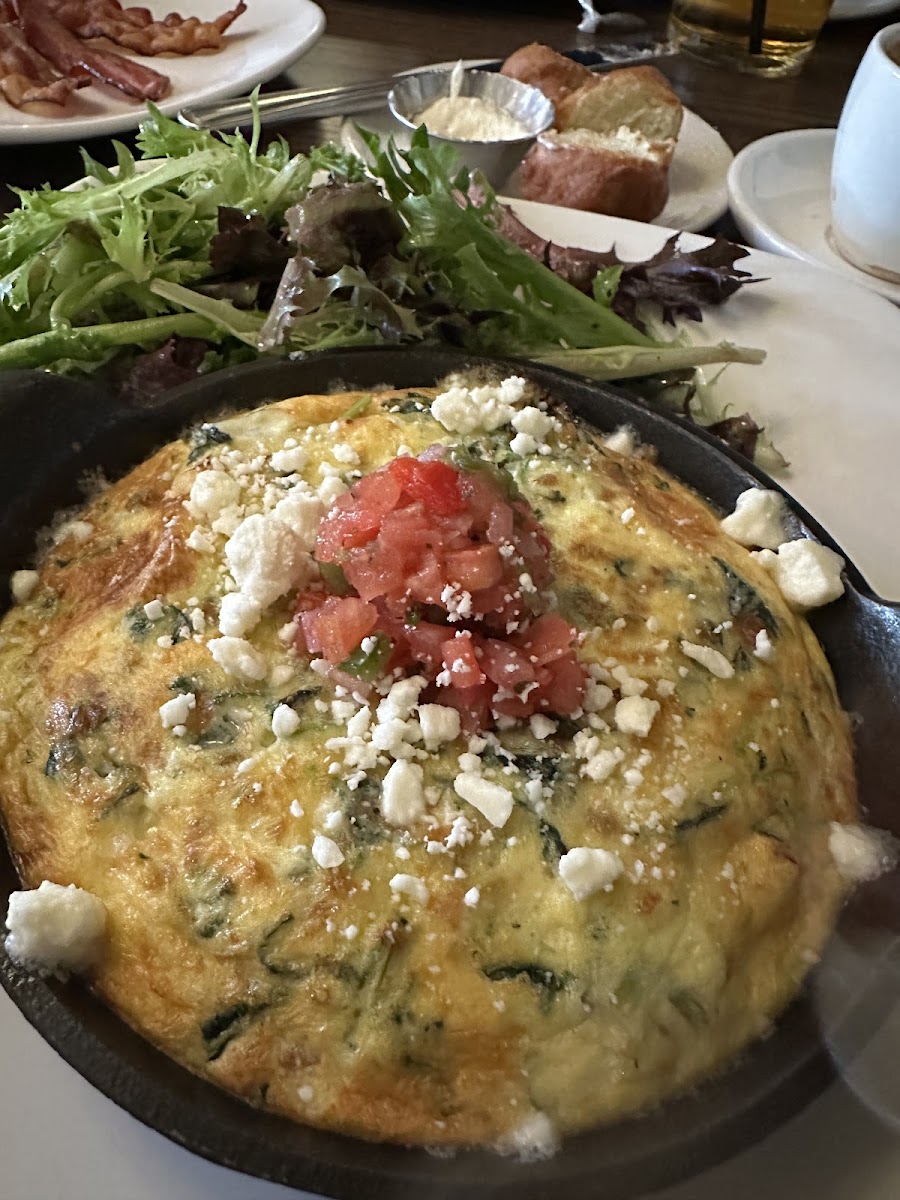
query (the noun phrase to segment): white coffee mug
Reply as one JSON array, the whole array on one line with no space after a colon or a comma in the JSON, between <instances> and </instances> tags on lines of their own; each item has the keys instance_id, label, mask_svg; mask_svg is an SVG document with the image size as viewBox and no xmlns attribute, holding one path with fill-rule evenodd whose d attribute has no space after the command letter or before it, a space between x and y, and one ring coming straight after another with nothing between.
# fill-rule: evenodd
<instances>
[{"instance_id":1,"label":"white coffee mug","mask_svg":"<svg viewBox=\"0 0 900 1200\"><path fill-rule=\"evenodd\" d=\"M850 263L878 277L900 283L900 23L881 30L870 43L854 78L839 121L833 159L831 183L831 235L836 248Z\"/></svg>"}]
</instances>

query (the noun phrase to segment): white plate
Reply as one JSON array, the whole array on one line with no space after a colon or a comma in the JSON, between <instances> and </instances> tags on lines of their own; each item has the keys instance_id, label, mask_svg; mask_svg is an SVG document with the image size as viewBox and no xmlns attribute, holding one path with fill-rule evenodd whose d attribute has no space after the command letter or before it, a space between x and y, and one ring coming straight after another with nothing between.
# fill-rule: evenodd
<instances>
[{"instance_id":1,"label":"white plate","mask_svg":"<svg viewBox=\"0 0 900 1200\"><path fill-rule=\"evenodd\" d=\"M729 366L717 386L736 413L748 408L769 428L793 466L782 482L831 531L883 595L900 598L900 556L896 551L896 530L900 525L900 490L896 486L896 448L900 443L900 406L896 402L900 362L900 312L878 296L851 287L835 274L756 251L741 263L768 281L742 290L722 309L691 328L695 341L730 340L767 348L769 355L763 367ZM200 1160L139 1124L84 1082L28 1025L9 999L0 992L0 1116L3 1200L37 1200L53 1196L73 1200L159 1200L160 1194L184 1200L301 1200L305 1194L251 1179ZM756 1147L685 1184L658 1194L657 1200L718 1200L723 1194L744 1200L761 1195L780 1200L809 1195L821 1200L846 1200L851 1179L854 1200L879 1200L900 1195L900 1139L865 1111L844 1088L835 1088ZM624 255L639 259L655 253L669 232L640 224L515 200L514 208L541 236L601 250L615 242ZM890 1035L874 1037L870 1050L890 1065ZM687 247L701 246L705 239L687 234Z\"/></svg>"},{"instance_id":2,"label":"white plate","mask_svg":"<svg viewBox=\"0 0 900 1200\"><path fill-rule=\"evenodd\" d=\"M832 129L807 129L774 134L751 143L737 155L728 174L729 199L734 219L747 241L756 247L826 267L895 302L900 304L900 284L882 280L851 265L831 246L828 233L830 222L830 174L836 131Z\"/></svg>"},{"instance_id":3,"label":"white plate","mask_svg":"<svg viewBox=\"0 0 900 1200\"><path fill-rule=\"evenodd\" d=\"M779 480L842 544L871 583L885 598L900 599L900 560L895 533L900 526L900 489L896 485L897 448L900 444L900 406L897 402L900 376L900 311L879 297L849 285L833 273L753 250L738 266L768 280L745 288L720 309L706 312L702 324L684 323L692 340L699 342L728 340L768 351L763 366L730 365L715 387L736 414L747 411L769 429L779 450L792 464ZM614 241L624 258L645 258L660 248L666 234L646 225L518 200L512 204L519 217L540 235L570 245L607 249ZM693 249L708 239L686 235L684 245Z\"/></svg>"},{"instance_id":4,"label":"white plate","mask_svg":"<svg viewBox=\"0 0 900 1200\"><path fill-rule=\"evenodd\" d=\"M325 26L324 12L310 0L252 0L228 32L220 52L181 57L130 57L171 77L171 93L157 105L163 113L172 115L190 104L217 100L250 91L256 84L270 80L303 54L321 37ZM0 144L55 142L107 135L136 127L146 114L143 104L108 86L97 84L73 92L65 117L42 117L21 112L0 99ZM202 19L211 19L228 9L230 0L190 0L185 10ZM162 18L171 7L167 0L148 0L155 15Z\"/></svg>"},{"instance_id":5,"label":"white plate","mask_svg":"<svg viewBox=\"0 0 900 1200\"><path fill-rule=\"evenodd\" d=\"M728 205L726 179L734 155L719 133L691 110L685 109L683 123L670 170L670 194L664 210L652 224L681 230L699 231L708 227L726 211ZM393 135L400 146L409 144L409 131L392 117L386 108L361 114L344 122L341 137L346 149L360 153L361 145L355 128L357 124L382 136ZM519 197L518 172L514 172L501 190L507 198Z\"/></svg>"},{"instance_id":6,"label":"white plate","mask_svg":"<svg viewBox=\"0 0 900 1200\"><path fill-rule=\"evenodd\" d=\"M900 0L835 0L829 14L828 20L847 20L871 18L889 13L900 7Z\"/></svg>"}]
</instances>

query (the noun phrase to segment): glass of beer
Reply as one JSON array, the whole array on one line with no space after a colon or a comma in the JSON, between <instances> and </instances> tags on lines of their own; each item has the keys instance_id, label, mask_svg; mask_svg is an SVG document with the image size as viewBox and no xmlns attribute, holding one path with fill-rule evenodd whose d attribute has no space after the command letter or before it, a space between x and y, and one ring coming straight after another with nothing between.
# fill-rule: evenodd
<instances>
[{"instance_id":1,"label":"glass of beer","mask_svg":"<svg viewBox=\"0 0 900 1200\"><path fill-rule=\"evenodd\" d=\"M707 61L760 75L781 76L796 74L810 53L832 5L832 0L674 0L669 23L669 36L684 50Z\"/></svg>"}]
</instances>

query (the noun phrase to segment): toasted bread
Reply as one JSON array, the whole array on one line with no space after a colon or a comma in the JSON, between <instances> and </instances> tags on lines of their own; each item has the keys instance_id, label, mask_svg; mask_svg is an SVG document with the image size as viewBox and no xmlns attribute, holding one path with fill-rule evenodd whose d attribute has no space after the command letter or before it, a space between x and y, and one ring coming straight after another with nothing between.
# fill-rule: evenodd
<instances>
[{"instance_id":1,"label":"toasted bread","mask_svg":"<svg viewBox=\"0 0 900 1200\"><path fill-rule=\"evenodd\" d=\"M613 133L625 125L652 142L671 142L672 150L681 126L683 109L680 101L664 76L653 66L638 66L618 70L592 78L581 86L561 97L557 105L557 126L560 131L587 128L601 134Z\"/></svg>"},{"instance_id":2,"label":"toasted bread","mask_svg":"<svg viewBox=\"0 0 900 1200\"><path fill-rule=\"evenodd\" d=\"M540 43L532 43L515 51L504 63L500 70L502 74L539 89L556 105L572 92L594 81L594 75L586 68Z\"/></svg>"},{"instance_id":3,"label":"toasted bread","mask_svg":"<svg viewBox=\"0 0 900 1200\"><path fill-rule=\"evenodd\" d=\"M539 138L525 159L520 170L521 193L527 199L641 221L651 221L663 211L668 195L669 143L653 143L626 126L611 133L598 133L584 128L562 132L550 131Z\"/></svg>"}]
</instances>

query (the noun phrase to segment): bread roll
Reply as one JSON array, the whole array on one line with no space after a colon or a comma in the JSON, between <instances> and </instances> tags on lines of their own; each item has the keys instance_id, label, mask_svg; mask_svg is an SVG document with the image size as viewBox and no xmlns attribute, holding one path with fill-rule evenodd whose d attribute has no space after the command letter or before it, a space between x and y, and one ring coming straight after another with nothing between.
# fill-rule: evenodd
<instances>
[{"instance_id":1,"label":"bread roll","mask_svg":"<svg viewBox=\"0 0 900 1200\"><path fill-rule=\"evenodd\" d=\"M533 43L515 51L502 65L501 73L540 90L556 105L571 92L593 81L594 77L590 70L540 43Z\"/></svg>"},{"instance_id":2,"label":"bread roll","mask_svg":"<svg viewBox=\"0 0 900 1200\"><path fill-rule=\"evenodd\" d=\"M583 85L563 96L557 105L557 128L561 131L586 128L602 134L612 133L626 125L652 142L671 142L672 151L681 126L683 111L681 103L663 74L651 66L637 66L591 77Z\"/></svg>"},{"instance_id":3,"label":"bread roll","mask_svg":"<svg viewBox=\"0 0 900 1200\"><path fill-rule=\"evenodd\" d=\"M525 159L520 170L521 195L526 199L646 222L651 221L661 213L668 197L668 167L670 148L667 143L653 143L625 126L612 133L601 134L585 129L560 132L551 131L540 136Z\"/></svg>"}]
</instances>

